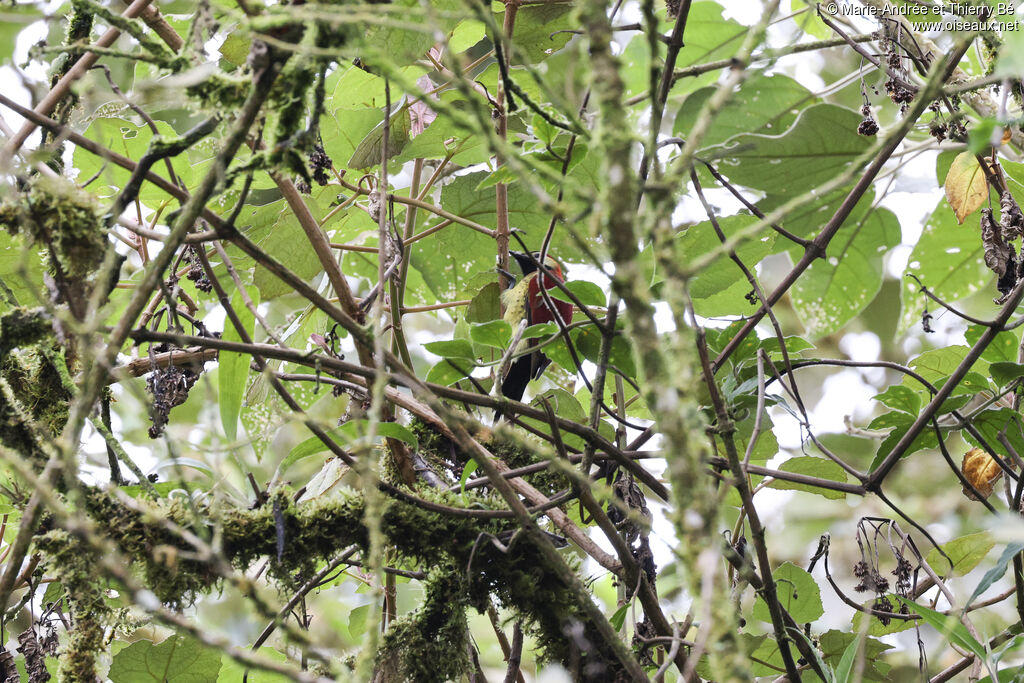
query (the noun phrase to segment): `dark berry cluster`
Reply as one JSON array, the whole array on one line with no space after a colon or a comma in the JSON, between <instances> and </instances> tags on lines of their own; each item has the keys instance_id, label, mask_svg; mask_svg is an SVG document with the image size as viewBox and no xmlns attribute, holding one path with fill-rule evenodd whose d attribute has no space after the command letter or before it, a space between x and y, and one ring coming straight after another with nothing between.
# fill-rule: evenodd
<instances>
[{"instance_id":1,"label":"dark berry cluster","mask_svg":"<svg viewBox=\"0 0 1024 683\"><path fill-rule=\"evenodd\" d=\"M862 560L855 564L853 571L854 575L861 579L855 588L856 592L864 592L869 591L879 593L883 593L887 591L889 587L889 581L875 568L870 567L867 563Z\"/></svg>"},{"instance_id":2,"label":"dark berry cluster","mask_svg":"<svg viewBox=\"0 0 1024 683\"><path fill-rule=\"evenodd\" d=\"M869 104L865 103L861 108L863 119L859 125L857 131L859 135L868 136L875 136L879 130L879 126L877 122L874 118Z\"/></svg>"},{"instance_id":3,"label":"dark berry cluster","mask_svg":"<svg viewBox=\"0 0 1024 683\"><path fill-rule=\"evenodd\" d=\"M914 92L902 83L893 78L889 78L885 84L885 88L888 95L894 103L903 105L912 102L914 98Z\"/></svg>"},{"instance_id":4,"label":"dark berry cluster","mask_svg":"<svg viewBox=\"0 0 1024 683\"><path fill-rule=\"evenodd\" d=\"M166 368L157 369L147 377L147 391L153 396L153 405L151 415L152 425L148 431L150 438L156 439L162 434L167 423L171 409L185 402L191 389L199 377L199 373L187 367L170 366Z\"/></svg>"},{"instance_id":5,"label":"dark berry cluster","mask_svg":"<svg viewBox=\"0 0 1024 683\"><path fill-rule=\"evenodd\" d=\"M332 166L332 160L326 153L321 144L315 144L308 157L310 170L312 178L318 185L323 186L327 185L329 181L329 177L327 172Z\"/></svg>"},{"instance_id":6,"label":"dark berry cluster","mask_svg":"<svg viewBox=\"0 0 1024 683\"><path fill-rule=\"evenodd\" d=\"M190 265L186 277L195 284L195 286L200 292L209 293L212 289L212 284L206 274L196 251L197 247L193 245L187 247L184 258Z\"/></svg>"}]
</instances>

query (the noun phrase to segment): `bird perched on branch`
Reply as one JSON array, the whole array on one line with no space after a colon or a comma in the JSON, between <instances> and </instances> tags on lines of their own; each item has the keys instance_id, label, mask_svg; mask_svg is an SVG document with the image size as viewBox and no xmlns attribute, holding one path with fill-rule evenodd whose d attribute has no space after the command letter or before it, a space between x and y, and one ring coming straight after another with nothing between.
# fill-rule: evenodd
<instances>
[{"instance_id":1,"label":"bird perched on branch","mask_svg":"<svg viewBox=\"0 0 1024 683\"><path fill-rule=\"evenodd\" d=\"M546 290L557 290L557 282L564 282L564 275L560 263L550 256L545 258L545 273L538 272L540 253L510 252L522 272L522 276L515 285L501 294L505 308L504 319L515 331L524 319L528 325L555 321L557 316L566 325L572 320L573 304L550 297L550 307L540 289L542 282ZM513 361L501 385L501 394L507 398L520 401L530 380L539 378L551 360L539 349L520 356ZM522 353L529 348L537 345L537 339L529 339L520 343L515 353Z\"/></svg>"}]
</instances>

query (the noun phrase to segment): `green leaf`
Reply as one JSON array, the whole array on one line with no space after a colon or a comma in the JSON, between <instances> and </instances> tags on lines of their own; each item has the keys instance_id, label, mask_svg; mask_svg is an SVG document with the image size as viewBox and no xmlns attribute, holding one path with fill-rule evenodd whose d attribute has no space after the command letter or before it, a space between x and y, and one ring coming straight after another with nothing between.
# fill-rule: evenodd
<instances>
[{"instance_id":1,"label":"green leaf","mask_svg":"<svg viewBox=\"0 0 1024 683\"><path fill-rule=\"evenodd\" d=\"M582 304L588 307L606 307L606 294L598 285L592 282L579 280L565 282L565 285L577 298ZM553 299L571 302L571 300L567 295L558 288L548 290Z\"/></svg>"},{"instance_id":2,"label":"green leaf","mask_svg":"<svg viewBox=\"0 0 1024 683\"><path fill-rule=\"evenodd\" d=\"M788 460L781 465L779 469L783 471L811 476L832 481L845 483L847 479L846 473L841 466L829 459L811 456L798 456ZM844 492L821 488L816 486L777 479L772 482L771 487L777 489L803 491L823 496L828 499L841 499L846 497Z\"/></svg>"},{"instance_id":3,"label":"green leaf","mask_svg":"<svg viewBox=\"0 0 1024 683\"><path fill-rule=\"evenodd\" d=\"M811 575L803 569L791 563L787 562L776 568L772 575L776 583L777 594L780 605L790 613L795 621L800 624L813 622L824 614L819 587ZM771 618L768 606L759 595L752 610L754 618L771 623Z\"/></svg>"},{"instance_id":4,"label":"green leaf","mask_svg":"<svg viewBox=\"0 0 1024 683\"><path fill-rule=\"evenodd\" d=\"M464 19L457 26L450 37L448 43L448 47L452 54L458 54L472 47L485 38L485 24L479 20L473 19Z\"/></svg>"},{"instance_id":5,"label":"green leaf","mask_svg":"<svg viewBox=\"0 0 1024 683\"><path fill-rule=\"evenodd\" d=\"M415 243L411 251L411 263L422 275L430 290L438 301L448 301L469 297L461 294L475 294L482 284L476 279L485 274L490 282L494 280L495 252L493 238L465 226L456 224L442 230L426 240ZM487 171L480 171L457 176L442 188L440 203L447 211L488 227L493 227L497 224L495 187L480 191L475 189ZM537 198L520 182L508 188L510 224L523 231L522 237L527 244L540 244L550 219L549 212L541 206Z\"/></svg>"},{"instance_id":6,"label":"green leaf","mask_svg":"<svg viewBox=\"0 0 1024 683\"><path fill-rule=\"evenodd\" d=\"M476 357L471 344L468 340L462 339L454 339L427 343L423 345L426 350L443 358L457 358L474 361Z\"/></svg>"},{"instance_id":7,"label":"green leaf","mask_svg":"<svg viewBox=\"0 0 1024 683\"><path fill-rule=\"evenodd\" d=\"M881 683L887 683L890 678L884 674L889 668L878 659L884 652L893 648L876 639L854 633L831 629L819 636L818 643L824 660L836 669L837 681L841 681L838 675L843 660L852 644L863 644L861 658L864 664L863 681L877 681Z\"/></svg>"},{"instance_id":8,"label":"green leaf","mask_svg":"<svg viewBox=\"0 0 1024 683\"><path fill-rule=\"evenodd\" d=\"M973 423L988 445L998 454L1006 458L1012 457L1000 439L1000 435L1004 435L1018 456L1024 456L1024 423L1019 413L1008 408L986 410L973 417ZM963 430L960 435L973 446L981 447L981 443L968 431Z\"/></svg>"},{"instance_id":9,"label":"green leaf","mask_svg":"<svg viewBox=\"0 0 1024 683\"><path fill-rule=\"evenodd\" d=\"M893 449L907 432L917 417L901 412L890 412L877 417L868 425L869 430L893 428L889 435L879 445L877 453L869 469L871 472L891 453ZM935 448L938 444L934 431L927 427L919 433L903 453L902 457L907 457L913 453L926 448Z\"/></svg>"},{"instance_id":10,"label":"green leaf","mask_svg":"<svg viewBox=\"0 0 1024 683\"><path fill-rule=\"evenodd\" d=\"M426 377L426 382L447 386L452 384L467 377L472 370L474 364L463 359L443 359L432 367L429 371Z\"/></svg>"},{"instance_id":11,"label":"green leaf","mask_svg":"<svg viewBox=\"0 0 1024 683\"><path fill-rule=\"evenodd\" d=\"M144 683L149 680L158 683L203 683L217 680L221 665L220 651L209 648L193 638L174 634L159 644L146 640L136 642L114 655L108 676L113 683Z\"/></svg>"},{"instance_id":12,"label":"green leaf","mask_svg":"<svg viewBox=\"0 0 1024 683\"><path fill-rule=\"evenodd\" d=\"M493 320L493 321L482 323L475 323L470 326L470 337L474 343L480 344L501 349L507 348L511 342L513 331L509 323L503 320Z\"/></svg>"},{"instance_id":13,"label":"green leaf","mask_svg":"<svg viewBox=\"0 0 1024 683\"><path fill-rule=\"evenodd\" d=\"M902 385L891 385L883 392L874 396L874 400L876 400L891 408L916 416L919 412L921 407L921 395L909 387Z\"/></svg>"},{"instance_id":14,"label":"green leaf","mask_svg":"<svg viewBox=\"0 0 1024 683\"><path fill-rule=\"evenodd\" d=\"M903 311L898 329L900 335L921 322L921 314L925 307L935 311L936 305L919 292L920 284L909 276L913 274L936 296L951 304L979 291L993 280L993 276L984 263L984 249L978 234L978 227L958 226L953 214L942 199L929 218L910 256L904 273L902 293ZM996 290L992 285L993 296Z\"/></svg>"},{"instance_id":15,"label":"green leaf","mask_svg":"<svg viewBox=\"0 0 1024 683\"><path fill-rule=\"evenodd\" d=\"M628 603L618 608L614 614L608 619L615 631L621 631L630 607Z\"/></svg>"},{"instance_id":16,"label":"green leaf","mask_svg":"<svg viewBox=\"0 0 1024 683\"><path fill-rule=\"evenodd\" d=\"M735 20L723 18L723 9L719 3L711 1L692 2L686 25L686 49L680 51L676 64L676 69L729 58L735 55L748 29ZM624 63L623 73L630 95L645 91L649 87L650 49L645 35L638 33L627 46L622 59ZM717 73L706 73L689 78L686 82L693 87L709 85L717 80ZM671 31L671 25L659 28L667 33Z\"/></svg>"},{"instance_id":17,"label":"green leaf","mask_svg":"<svg viewBox=\"0 0 1024 683\"><path fill-rule=\"evenodd\" d=\"M1001 670L997 672L998 683L1019 683L1024 675L1024 667L1017 666ZM992 677L989 675L979 680L978 683L992 683Z\"/></svg>"},{"instance_id":18,"label":"green leaf","mask_svg":"<svg viewBox=\"0 0 1024 683\"><path fill-rule=\"evenodd\" d=\"M1007 78L1018 79L1024 76L1024 34L1019 31L1007 31L1000 48L994 74L1001 78Z\"/></svg>"},{"instance_id":19,"label":"green leaf","mask_svg":"<svg viewBox=\"0 0 1024 683\"><path fill-rule=\"evenodd\" d=\"M903 598L897 598L904 604L913 611L921 616L923 620L937 630L944 638L948 638L950 643L973 652L981 661L987 658L986 648L970 635L966 628L955 615L948 616Z\"/></svg>"},{"instance_id":20,"label":"green leaf","mask_svg":"<svg viewBox=\"0 0 1024 683\"><path fill-rule=\"evenodd\" d=\"M542 338L546 338L559 333L559 329L556 323L552 322L547 322L528 326L523 332L522 339Z\"/></svg>"},{"instance_id":21,"label":"green leaf","mask_svg":"<svg viewBox=\"0 0 1024 683\"><path fill-rule=\"evenodd\" d=\"M1003 361L1008 362L1016 362L1020 340L1014 331L999 332L982 353L981 358L992 363ZM981 325L969 325L965 333L965 338L970 346L975 346L981 337L988 328Z\"/></svg>"},{"instance_id":22,"label":"green leaf","mask_svg":"<svg viewBox=\"0 0 1024 683\"><path fill-rule=\"evenodd\" d=\"M500 317L499 293L499 286L497 282L485 284L471 300L465 315L465 320L471 323L477 323L493 321Z\"/></svg>"},{"instance_id":23,"label":"green leaf","mask_svg":"<svg viewBox=\"0 0 1024 683\"><path fill-rule=\"evenodd\" d=\"M1008 565L1016 555L1024 551L1024 543L1015 542L1007 545L996 564L990 569L985 574L965 604L965 608L969 606L990 587L1004 575L1007 569Z\"/></svg>"},{"instance_id":24,"label":"green leaf","mask_svg":"<svg viewBox=\"0 0 1024 683\"><path fill-rule=\"evenodd\" d=\"M883 208L873 208L856 221L848 221L830 244L826 258L816 260L794 284L792 291L793 305L811 336L819 337L834 333L844 327L868 306L881 289L884 272L883 256L901 241L900 223L892 212Z\"/></svg>"},{"instance_id":25,"label":"green leaf","mask_svg":"<svg viewBox=\"0 0 1024 683\"><path fill-rule=\"evenodd\" d=\"M856 112L830 104L818 104L805 109L790 128L781 135L742 134L730 139L729 144L709 151L708 155L719 154L722 158L718 165L720 172L736 183L763 191L771 195L799 195L839 174L869 147L869 141L856 133L862 117Z\"/></svg>"},{"instance_id":26,"label":"green leaf","mask_svg":"<svg viewBox=\"0 0 1024 683\"><path fill-rule=\"evenodd\" d=\"M313 436L297 444L279 466L280 471L284 472L289 467L299 460L329 450L327 445L317 436ZM367 432L369 421L363 419L351 420L327 433L333 441L343 447L351 446L355 441ZM378 422L376 431L378 440L386 438L393 438L404 442L414 449L418 448L418 440L414 433L402 425L392 422Z\"/></svg>"},{"instance_id":27,"label":"green leaf","mask_svg":"<svg viewBox=\"0 0 1024 683\"><path fill-rule=\"evenodd\" d=\"M1024 364L1013 362L1002 361L989 364L989 371L992 378L999 387L1004 387L1015 379L1024 376Z\"/></svg>"},{"instance_id":28,"label":"green leaf","mask_svg":"<svg viewBox=\"0 0 1024 683\"><path fill-rule=\"evenodd\" d=\"M363 605L353 608L349 613L348 624L348 628L350 636L358 641L364 637L366 630L366 624L370 605Z\"/></svg>"},{"instance_id":29,"label":"green leaf","mask_svg":"<svg viewBox=\"0 0 1024 683\"><path fill-rule=\"evenodd\" d=\"M968 347L959 345L929 350L919 355L910 361L909 366L926 380L936 386L949 377L964 359L969 351ZM906 376L902 382L915 388L920 386L917 380ZM973 368L978 371L983 371L987 364L979 360Z\"/></svg>"},{"instance_id":30,"label":"green leaf","mask_svg":"<svg viewBox=\"0 0 1024 683\"><path fill-rule=\"evenodd\" d=\"M305 233L294 214L281 201L279 215L265 238L258 242L261 248L303 279L310 280L322 271L322 266ZM292 292L292 288L259 264L255 269L253 281L259 290L262 300L266 301ZM304 200L309 206L315 218L320 212L313 199L305 196Z\"/></svg>"},{"instance_id":31,"label":"green leaf","mask_svg":"<svg viewBox=\"0 0 1024 683\"><path fill-rule=\"evenodd\" d=\"M991 391L992 387L990 382L982 375L978 372L972 371L968 371L964 376L957 384L950 394L953 397L965 394L976 394L983 391ZM941 380L936 385L938 389L944 386L947 380ZM984 365L984 361L979 361Z\"/></svg>"},{"instance_id":32,"label":"green leaf","mask_svg":"<svg viewBox=\"0 0 1024 683\"><path fill-rule=\"evenodd\" d=\"M478 469L478 463L473 459L471 457L465 465L461 474L459 484L460 488L460 492L465 493L465 487L466 483L474 472Z\"/></svg>"},{"instance_id":33,"label":"green leaf","mask_svg":"<svg viewBox=\"0 0 1024 683\"><path fill-rule=\"evenodd\" d=\"M787 129L796 118L796 111L817 100L811 92L790 77L779 74L767 75L761 70L750 75L740 87L736 97L730 99L714 118L702 141L702 147L706 148L723 142L734 136L747 133L776 134ZM695 91L687 97L676 116L673 128L674 134L685 138L692 128L701 109L717 88L707 87Z\"/></svg>"},{"instance_id":34,"label":"green leaf","mask_svg":"<svg viewBox=\"0 0 1024 683\"><path fill-rule=\"evenodd\" d=\"M700 315L748 314L758 307L745 297L752 289L738 265L723 252L689 281L689 290L696 312ZM675 249L677 262L683 265L689 264L722 247L710 221L706 221L689 227L675 239ZM765 257L772 253L775 240L775 232L765 231L740 245L736 250L737 255L748 268L752 268ZM718 224L725 236L729 237L756 223L758 218L748 215L737 215L719 219Z\"/></svg>"},{"instance_id":35,"label":"green leaf","mask_svg":"<svg viewBox=\"0 0 1024 683\"><path fill-rule=\"evenodd\" d=\"M85 136L123 156L137 161L147 150L154 136L148 125L139 126L130 121L118 118L96 118L86 130ZM72 157L81 178L88 178L98 174L98 181L88 187L90 191L101 196L112 196L127 184L130 172L76 145ZM191 182L193 173L188 153L171 158L171 162L177 176L188 186ZM151 183L143 183L139 197L143 203L173 199L168 194ZM161 137L175 138L177 134L171 125L159 119L155 124ZM166 166L162 163L153 167L152 172L167 178Z\"/></svg>"},{"instance_id":36,"label":"green leaf","mask_svg":"<svg viewBox=\"0 0 1024 683\"><path fill-rule=\"evenodd\" d=\"M995 544L988 532L978 532L961 537L942 544L941 548L953 563L952 569L949 568L949 561L934 547L928 554L926 560L928 564L940 574L947 575L950 570L954 576L963 576L975 568L986 556Z\"/></svg>"},{"instance_id":37,"label":"green leaf","mask_svg":"<svg viewBox=\"0 0 1024 683\"><path fill-rule=\"evenodd\" d=\"M523 6L516 12L514 26L512 64L521 64L524 60L530 63L536 63L544 60L547 56L563 47L573 35L560 29L573 29L571 5L556 3L544 3ZM495 13L495 21L499 27L503 25L504 11Z\"/></svg>"},{"instance_id":38,"label":"green leaf","mask_svg":"<svg viewBox=\"0 0 1024 683\"><path fill-rule=\"evenodd\" d=\"M845 650L841 659L835 671L835 683L847 683L851 680L851 676L853 668L862 638L863 637L859 636L851 641Z\"/></svg>"},{"instance_id":39,"label":"green leaf","mask_svg":"<svg viewBox=\"0 0 1024 683\"><path fill-rule=\"evenodd\" d=\"M236 66L244 66L251 49L252 38L245 32L241 31L230 31L218 51L219 51L222 57Z\"/></svg>"},{"instance_id":40,"label":"green leaf","mask_svg":"<svg viewBox=\"0 0 1024 683\"><path fill-rule=\"evenodd\" d=\"M21 236L12 236L5 230L0 230L0 278L12 291L21 306L35 307L38 303L37 295L45 291L43 276L45 271L38 248L31 247L27 250L23 249L25 242ZM6 307L5 299L0 298L0 306Z\"/></svg>"},{"instance_id":41,"label":"green leaf","mask_svg":"<svg viewBox=\"0 0 1024 683\"><path fill-rule=\"evenodd\" d=\"M357 146L347 164L350 169L357 170L364 170L380 164L384 152L385 122L382 117L381 122L369 132ZM411 101L406 97L397 110L388 117L387 156L388 160L398 155L409 141L412 122L409 108Z\"/></svg>"},{"instance_id":42,"label":"green leaf","mask_svg":"<svg viewBox=\"0 0 1024 683\"><path fill-rule=\"evenodd\" d=\"M246 387L251 355L227 351L221 351L218 356L218 401L221 420L228 442L234 442L237 437L237 425L242 402ZM236 313L246 334L252 339L255 320L253 314L244 303L240 291L235 291L231 298L231 306ZM226 341L242 341L242 337L230 318L226 317L222 338ZM254 306L258 305L259 298L258 292L253 289L248 292Z\"/></svg>"},{"instance_id":43,"label":"green leaf","mask_svg":"<svg viewBox=\"0 0 1024 683\"><path fill-rule=\"evenodd\" d=\"M907 630L919 624L919 621L910 619L891 619L888 624L883 624L879 618L859 610L854 612L852 620L852 632L861 633L863 626L863 622L865 618L869 620L866 632L869 636L879 637ZM871 598L862 603L864 609L873 608L877 599ZM897 605L898 596L890 593L885 596L892 604Z\"/></svg>"},{"instance_id":44,"label":"green leaf","mask_svg":"<svg viewBox=\"0 0 1024 683\"><path fill-rule=\"evenodd\" d=\"M556 415L564 419L581 423L586 421L587 414L577 397L567 391L560 389L555 389L545 392L536 398L539 400L551 403Z\"/></svg>"}]
</instances>

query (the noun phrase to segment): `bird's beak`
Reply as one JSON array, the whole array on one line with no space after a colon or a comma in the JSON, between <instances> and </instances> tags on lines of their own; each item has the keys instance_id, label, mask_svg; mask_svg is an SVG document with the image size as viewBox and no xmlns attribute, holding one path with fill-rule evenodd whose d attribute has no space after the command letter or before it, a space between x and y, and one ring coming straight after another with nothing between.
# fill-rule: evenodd
<instances>
[{"instance_id":1,"label":"bird's beak","mask_svg":"<svg viewBox=\"0 0 1024 683\"><path fill-rule=\"evenodd\" d=\"M495 270L500 274L505 276L510 282L514 284L517 280L516 276L504 269L496 266Z\"/></svg>"}]
</instances>

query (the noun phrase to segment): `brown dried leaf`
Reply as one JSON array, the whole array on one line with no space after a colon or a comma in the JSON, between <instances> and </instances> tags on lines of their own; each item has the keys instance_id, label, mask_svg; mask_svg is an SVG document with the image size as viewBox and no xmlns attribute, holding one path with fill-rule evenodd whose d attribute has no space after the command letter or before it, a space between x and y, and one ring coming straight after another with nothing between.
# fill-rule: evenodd
<instances>
[{"instance_id":1,"label":"brown dried leaf","mask_svg":"<svg viewBox=\"0 0 1024 683\"><path fill-rule=\"evenodd\" d=\"M1002 236L1007 240L1011 240L1024 234L1024 214L1015 200L1009 191L1004 191L1001 196L1000 203Z\"/></svg>"},{"instance_id":2,"label":"brown dried leaf","mask_svg":"<svg viewBox=\"0 0 1024 683\"><path fill-rule=\"evenodd\" d=\"M988 186L985 174L976 157L968 152L962 152L954 160L945 179L945 194L948 202L957 217L958 223L962 224L965 218L981 207L988 195Z\"/></svg>"},{"instance_id":3,"label":"brown dried leaf","mask_svg":"<svg viewBox=\"0 0 1024 683\"><path fill-rule=\"evenodd\" d=\"M1003 474L1002 470L994 459L982 449L978 448L969 449L963 458L962 467L964 476L979 492L986 499L992 494L995 484ZM979 500L968 487L964 487L963 492L970 500Z\"/></svg>"},{"instance_id":4,"label":"brown dried leaf","mask_svg":"<svg viewBox=\"0 0 1024 683\"><path fill-rule=\"evenodd\" d=\"M31 627L19 635L17 651L24 655L29 683L46 683L51 677L45 666L45 655L41 649L35 630Z\"/></svg>"},{"instance_id":5,"label":"brown dried leaf","mask_svg":"<svg viewBox=\"0 0 1024 683\"><path fill-rule=\"evenodd\" d=\"M1000 226L994 222L992 209L986 208L982 209L980 223L982 241L984 248L984 256L986 265L1000 278L1005 274L1008 265L1014 256L1013 249L1003 241Z\"/></svg>"}]
</instances>

